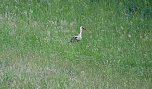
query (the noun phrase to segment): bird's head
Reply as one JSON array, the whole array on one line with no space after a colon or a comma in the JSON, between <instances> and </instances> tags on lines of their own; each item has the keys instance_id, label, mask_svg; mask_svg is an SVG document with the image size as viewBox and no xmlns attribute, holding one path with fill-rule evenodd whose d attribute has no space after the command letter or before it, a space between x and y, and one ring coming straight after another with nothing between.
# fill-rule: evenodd
<instances>
[{"instance_id":1,"label":"bird's head","mask_svg":"<svg viewBox=\"0 0 152 89\"><path fill-rule=\"evenodd\" d=\"M80 30L87 30L82 26L80 26Z\"/></svg>"}]
</instances>

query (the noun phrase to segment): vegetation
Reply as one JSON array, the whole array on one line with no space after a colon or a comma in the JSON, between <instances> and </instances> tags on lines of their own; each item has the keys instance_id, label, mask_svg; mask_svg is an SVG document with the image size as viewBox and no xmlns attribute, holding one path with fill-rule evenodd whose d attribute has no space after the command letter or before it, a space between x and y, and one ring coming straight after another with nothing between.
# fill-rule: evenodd
<instances>
[{"instance_id":1,"label":"vegetation","mask_svg":"<svg viewBox=\"0 0 152 89\"><path fill-rule=\"evenodd\" d=\"M152 0L89 0L1 0L0 3L0 89L6 89L10 88L17 89L33 89L37 88L42 89L112 89L152 89L152 28ZM71 37L79 32L79 28L82 24L88 30L83 33L83 40L77 43L68 43Z\"/></svg>"}]
</instances>

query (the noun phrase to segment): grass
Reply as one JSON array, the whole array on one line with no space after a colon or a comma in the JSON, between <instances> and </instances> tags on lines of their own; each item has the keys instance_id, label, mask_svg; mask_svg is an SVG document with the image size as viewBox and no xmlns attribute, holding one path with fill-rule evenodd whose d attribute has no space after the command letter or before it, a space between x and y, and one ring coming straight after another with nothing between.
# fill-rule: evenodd
<instances>
[{"instance_id":1,"label":"grass","mask_svg":"<svg viewBox=\"0 0 152 89\"><path fill-rule=\"evenodd\" d=\"M0 6L0 72L0 79L1 89L13 88L18 89L26 88L29 89L40 88L44 89L48 88L59 89L107 89L152 89L152 59L151 61L152 53L152 29L151 31L152 25L151 0L139 0L129 1L117 0L113 1L107 0L108 1L92 0L78 0L72 1L68 0L64 1L58 0L10 0L2 0ZM69 43L70 37L78 33L81 25L85 26L88 30L83 35L83 40L75 44Z\"/></svg>"}]
</instances>

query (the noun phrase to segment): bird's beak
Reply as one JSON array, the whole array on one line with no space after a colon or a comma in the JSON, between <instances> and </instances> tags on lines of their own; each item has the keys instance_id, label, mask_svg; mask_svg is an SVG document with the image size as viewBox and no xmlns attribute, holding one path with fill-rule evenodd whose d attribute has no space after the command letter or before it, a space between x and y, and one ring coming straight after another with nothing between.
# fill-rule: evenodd
<instances>
[{"instance_id":1,"label":"bird's beak","mask_svg":"<svg viewBox=\"0 0 152 89\"><path fill-rule=\"evenodd\" d=\"M86 29L84 27L83 29L86 31Z\"/></svg>"}]
</instances>

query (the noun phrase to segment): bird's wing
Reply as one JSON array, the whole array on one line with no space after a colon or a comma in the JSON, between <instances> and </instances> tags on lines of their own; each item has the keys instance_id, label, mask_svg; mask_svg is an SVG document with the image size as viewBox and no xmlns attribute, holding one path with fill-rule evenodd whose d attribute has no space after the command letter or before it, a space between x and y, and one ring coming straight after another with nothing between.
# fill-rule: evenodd
<instances>
[{"instance_id":1,"label":"bird's wing","mask_svg":"<svg viewBox=\"0 0 152 89\"><path fill-rule=\"evenodd\" d=\"M71 38L70 42L74 42L77 41L78 36L75 36Z\"/></svg>"},{"instance_id":2,"label":"bird's wing","mask_svg":"<svg viewBox=\"0 0 152 89\"><path fill-rule=\"evenodd\" d=\"M75 39L76 39L79 37L77 36L72 37Z\"/></svg>"}]
</instances>

